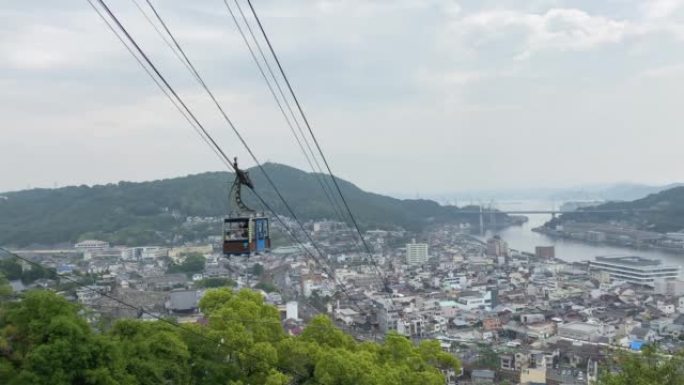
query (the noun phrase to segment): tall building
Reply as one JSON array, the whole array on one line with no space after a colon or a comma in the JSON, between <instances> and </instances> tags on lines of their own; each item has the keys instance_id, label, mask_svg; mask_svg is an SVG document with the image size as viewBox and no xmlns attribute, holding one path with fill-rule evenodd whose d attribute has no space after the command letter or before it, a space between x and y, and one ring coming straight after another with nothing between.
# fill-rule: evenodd
<instances>
[{"instance_id":1,"label":"tall building","mask_svg":"<svg viewBox=\"0 0 684 385\"><path fill-rule=\"evenodd\" d=\"M415 239L413 242L406 245L406 263L409 265L421 265L426 263L428 259L428 245L425 243L415 243Z\"/></svg>"},{"instance_id":2,"label":"tall building","mask_svg":"<svg viewBox=\"0 0 684 385\"><path fill-rule=\"evenodd\" d=\"M509 256L509 250L507 242L506 242L497 235L487 240L486 247L486 253L488 256L501 257L501 256L505 257Z\"/></svg>"},{"instance_id":3,"label":"tall building","mask_svg":"<svg viewBox=\"0 0 684 385\"><path fill-rule=\"evenodd\" d=\"M656 280L673 280L679 278L680 272L680 266L672 265L671 266L663 265L660 260L648 259L636 256L625 256L623 257L596 257L594 261L589 261L589 272L597 274L607 274L612 281L623 281L653 287Z\"/></svg>"},{"instance_id":4,"label":"tall building","mask_svg":"<svg viewBox=\"0 0 684 385\"><path fill-rule=\"evenodd\" d=\"M555 258L555 247L553 246L536 246L535 249L535 254L537 258L548 259Z\"/></svg>"}]
</instances>

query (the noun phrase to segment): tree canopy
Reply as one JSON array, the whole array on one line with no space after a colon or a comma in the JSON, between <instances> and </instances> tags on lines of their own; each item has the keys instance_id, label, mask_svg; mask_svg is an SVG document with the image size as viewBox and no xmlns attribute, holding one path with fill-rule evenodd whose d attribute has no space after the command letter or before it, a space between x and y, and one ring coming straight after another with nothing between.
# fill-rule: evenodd
<instances>
[{"instance_id":1,"label":"tree canopy","mask_svg":"<svg viewBox=\"0 0 684 385\"><path fill-rule=\"evenodd\" d=\"M200 307L207 320L206 325L197 324L178 326L162 321L118 320L109 330L93 330L82 315L84 310L49 291L33 291L26 293L21 301L3 303L0 309L0 383L12 385L35 384L150 384L238 384L284 385L291 383L333 385L357 384L380 385L390 384L439 385L445 383L441 370L458 369L459 363L456 358L442 351L437 341L426 341L417 346L402 336L390 334L382 344L368 342L360 343L338 329L324 316L317 316L297 338L285 334L276 308L267 304L257 292L246 290L236 292L226 288L208 290L200 302Z\"/></svg>"},{"instance_id":2,"label":"tree canopy","mask_svg":"<svg viewBox=\"0 0 684 385\"><path fill-rule=\"evenodd\" d=\"M612 366L606 366L600 376L598 385L679 385L684 384L684 356L681 354L672 356L659 353L655 346L646 346L641 353L625 353L617 354Z\"/></svg>"},{"instance_id":3,"label":"tree canopy","mask_svg":"<svg viewBox=\"0 0 684 385\"><path fill-rule=\"evenodd\" d=\"M0 274L3 274L9 281L20 280L25 284L29 284L41 278L55 278L55 271L52 269L48 269L40 267L32 266L28 269L23 268L20 262L12 258L0 260Z\"/></svg>"},{"instance_id":4,"label":"tree canopy","mask_svg":"<svg viewBox=\"0 0 684 385\"><path fill-rule=\"evenodd\" d=\"M185 273L189 275L202 272L204 270L206 263L206 258L202 254L196 253L192 253L187 255L183 261L179 264L170 264L166 272L171 273Z\"/></svg>"}]
</instances>

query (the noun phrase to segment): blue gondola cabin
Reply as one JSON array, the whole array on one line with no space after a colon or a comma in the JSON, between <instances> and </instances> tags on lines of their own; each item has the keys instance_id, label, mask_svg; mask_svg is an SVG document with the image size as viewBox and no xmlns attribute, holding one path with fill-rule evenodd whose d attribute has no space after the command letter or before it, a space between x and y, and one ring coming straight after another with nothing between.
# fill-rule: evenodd
<instances>
[{"instance_id":1,"label":"blue gondola cabin","mask_svg":"<svg viewBox=\"0 0 684 385\"><path fill-rule=\"evenodd\" d=\"M241 216L237 217L229 217L224 219L223 234L224 238L223 243L223 254L226 256L247 256L268 251L270 247L269 226L267 217L259 216Z\"/></svg>"}]
</instances>

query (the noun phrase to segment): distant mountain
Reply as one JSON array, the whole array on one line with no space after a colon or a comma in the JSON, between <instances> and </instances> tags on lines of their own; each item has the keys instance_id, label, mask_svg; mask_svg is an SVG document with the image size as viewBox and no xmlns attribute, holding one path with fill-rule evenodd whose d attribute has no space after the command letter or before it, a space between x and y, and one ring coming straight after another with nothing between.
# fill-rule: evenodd
<instances>
[{"instance_id":1,"label":"distant mountain","mask_svg":"<svg viewBox=\"0 0 684 385\"><path fill-rule=\"evenodd\" d=\"M679 186L662 191L637 200L626 202L611 202L595 206L594 209L611 210L626 210L622 212L604 213L587 213L581 211L564 214L554 222L572 221L596 223L619 222L633 226L639 229L660 232L674 232L684 230L684 186ZM636 209L647 209L650 211L630 211Z\"/></svg>"},{"instance_id":2,"label":"distant mountain","mask_svg":"<svg viewBox=\"0 0 684 385\"><path fill-rule=\"evenodd\" d=\"M226 172L211 172L201 174L142 183L121 182L116 184L66 187L57 189L36 189L0 194L6 199L0 199L0 244L20 247L33 244L50 245L90 238L106 240L118 244L162 244L191 240L210 234L218 234L218 225L209 223L187 226L186 217L221 217L229 211L228 192L234 175ZM338 179L338 183L358 221L362 227L403 228L416 231L433 222L457 221L477 223L478 215L462 213L456 207L442 206L431 200L402 200L364 191L349 182ZM283 165L267 163L264 168L296 214L302 220L336 218L335 212L322 191L316 175ZM250 174L258 192L276 212L287 215L284 207L260 170L251 168ZM256 209L262 209L250 191L243 196L248 205Z\"/></svg>"},{"instance_id":3,"label":"distant mountain","mask_svg":"<svg viewBox=\"0 0 684 385\"><path fill-rule=\"evenodd\" d=\"M629 201L643 198L649 195L680 186L684 186L681 182L660 186L631 183L617 183L614 184L589 185L565 188L533 188L486 190L471 190L451 193L433 194L426 195L429 199L434 199L440 202L469 201L486 203L492 200L537 200L560 201Z\"/></svg>"},{"instance_id":4,"label":"distant mountain","mask_svg":"<svg viewBox=\"0 0 684 385\"><path fill-rule=\"evenodd\" d=\"M652 194L678 187L684 185L680 183L676 183L658 186L632 183L619 183L615 184L594 186L587 186L582 188L572 189L561 191L556 194L557 199L598 199L608 201L630 201L640 199Z\"/></svg>"}]
</instances>

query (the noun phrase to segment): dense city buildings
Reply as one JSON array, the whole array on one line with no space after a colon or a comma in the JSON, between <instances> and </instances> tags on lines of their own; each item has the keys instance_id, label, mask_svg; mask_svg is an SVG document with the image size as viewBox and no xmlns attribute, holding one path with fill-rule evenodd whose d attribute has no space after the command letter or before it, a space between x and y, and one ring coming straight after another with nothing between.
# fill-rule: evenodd
<instances>
[{"instance_id":1,"label":"dense city buildings","mask_svg":"<svg viewBox=\"0 0 684 385\"><path fill-rule=\"evenodd\" d=\"M352 247L354 233L342 223L333 221L307 223L315 241L329 252L321 260L309 257L317 251L310 245L281 245L264 254L229 258L222 257L218 241L167 247L155 245L128 247L93 241L53 253L44 250L20 251L43 265L55 267L62 275L76 277L83 271L94 277L86 286L63 294L91 310L89 320L95 323L103 318L145 318L150 316L116 305L108 296L122 299L155 315L172 317L181 322L204 323L198 304L208 287L250 288L263 294L264 301L277 307L287 334L299 335L314 314L327 314L338 326L360 340L378 340L393 331L417 342L426 339L438 339L443 349L462 360L463 372L444 373L448 385L508 381L512 384L534 383L590 385L606 349L638 350L655 341L668 351L676 351L684 346L684 281L679 279L679 267L640 257L588 257L588 262L570 263L556 258L553 246L540 246L529 252L512 249L504 238L495 235L483 240L454 225L436 226L420 234L399 230L368 230L363 236L373 252L371 256ZM46 278L24 285L20 280L11 282L16 291L36 287L60 288L59 281ZM418 244L413 238L425 239Z\"/></svg>"}]
</instances>

